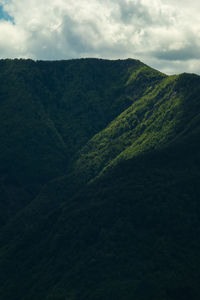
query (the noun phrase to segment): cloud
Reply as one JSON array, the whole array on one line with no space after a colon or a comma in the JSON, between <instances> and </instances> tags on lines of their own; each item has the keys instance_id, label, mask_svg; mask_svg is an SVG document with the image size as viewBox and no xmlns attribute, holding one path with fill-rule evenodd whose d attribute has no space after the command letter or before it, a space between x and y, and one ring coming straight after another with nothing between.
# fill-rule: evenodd
<instances>
[{"instance_id":1,"label":"cloud","mask_svg":"<svg viewBox=\"0 0 200 300\"><path fill-rule=\"evenodd\" d=\"M51 0L47 2L43 0L0 0L0 4L8 14L13 18L14 22L2 20L0 24L0 57L23 57L49 60L85 57L124 58L130 57L140 59L161 70L173 73L180 71L200 72L199 64L200 54L200 27L198 16L200 5L197 1L189 2L185 0L181 1L175 0L90 0Z\"/></svg>"},{"instance_id":2,"label":"cloud","mask_svg":"<svg viewBox=\"0 0 200 300\"><path fill-rule=\"evenodd\" d=\"M10 22L6 21L1 21L0 24L0 53L2 57L13 56L14 53L18 54L21 53L27 52L26 45L26 39L27 41L26 32L21 28L16 28L16 26Z\"/></svg>"}]
</instances>

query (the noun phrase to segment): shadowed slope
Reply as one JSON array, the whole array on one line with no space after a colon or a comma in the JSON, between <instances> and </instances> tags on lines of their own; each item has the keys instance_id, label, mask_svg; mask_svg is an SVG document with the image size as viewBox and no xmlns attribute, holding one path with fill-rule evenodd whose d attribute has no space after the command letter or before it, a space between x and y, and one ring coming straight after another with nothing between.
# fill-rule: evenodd
<instances>
[{"instance_id":1,"label":"shadowed slope","mask_svg":"<svg viewBox=\"0 0 200 300\"><path fill-rule=\"evenodd\" d=\"M80 135L76 132L79 143L70 142L70 135L63 134L67 128L65 123L60 122L64 115L57 113L55 107L51 111L51 105L42 104L60 136L59 144L71 145L75 148L65 149L68 168L54 177L48 179L45 186L29 204L18 212L0 231L0 298L14 300L53 300L63 299L76 300L133 300L160 300L199 299L200 239L199 203L200 195L199 183L200 173L200 79L198 75L186 74L168 77L137 62L128 60L120 63L118 71L124 66L128 65L124 76L113 76L109 86L113 94L112 109L104 102L105 121L90 133L94 119L89 119L81 112L84 122L80 124ZM108 62L92 60L82 60L83 65L89 64L92 69L94 62L100 65ZM83 66L74 61L73 70L85 70ZM80 76L83 83L83 90L86 84L85 76ZM117 82L117 90L113 91L112 83ZM66 115L74 110L67 106ZM122 107L112 115L119 103ZM112 67L109 74L112 74L115 62L111 63ZM99 118L101 104L96 112ZM73 123L74 129L79 126L78 122ZM116 78L124 82L122 87ZM105 92L100 83L101 94ZM82 104L86 112L89 107ZM106 100L112 99L103 94ZM92 72L91 81L94 76L94 68ZM85 89L81 99L85 98ZM106 87L107 80L103 81ZM82 124L87 124L87 129Z\"/></svg>"},{"instance_id":2,"label":"shadowed slope","mask_svg":"<svg viewBox=\"0 0 200 300\"><path fill-rule=\"evenodd\" d=\"M200 208L199 203L200 193L199 189L200 167L200 159L197 141L200 133L199 129L182 140L164 149L136 157L121 163L70 198L66 199L62 204L52 208L41 194L39 206L28 208L8 226L1 237L5 246L1 250L0 268L5 271L1 274L2 287L0 296L10 299L66 299L123 299L148 299L149 295L155 299L178 300L180 296L195 300L199 299L199 271L200 265L199 256L200 246L199 233L200 227L199 218Z\"/></svg>"},{"instance_id":3,"label":"shadowed slope","mask_svg":"<svg viewBox=\"0 0 200 300\"><path fill-rule=\"evenodd\" d=\"M93 135L105 128L108 124L139 97L144 94L149 85L155 85L164 75L135 60L117 61L109 61L94 59L81 59L68 61L48 62L25 60L0 60L0 116L1 120L0 133L0 189L2 196L0 203L2 213L0 223L4 223L7 217L13 214L33 199L39 192L42 186L50 180L68 172L77 151L84 146ZM133 73L138 72L143 73L143 68L148 75L148 80L141 85L134 85Z\"/></svg>"}]
</instances>

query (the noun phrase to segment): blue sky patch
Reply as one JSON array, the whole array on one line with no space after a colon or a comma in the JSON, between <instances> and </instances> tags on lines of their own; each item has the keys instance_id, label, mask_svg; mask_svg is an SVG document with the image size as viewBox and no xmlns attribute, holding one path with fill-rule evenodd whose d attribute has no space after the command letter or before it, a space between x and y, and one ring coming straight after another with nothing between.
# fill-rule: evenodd
<instances>
[{"instance_id":1,"label":"blue sky patch","mask_svg":"<svg viewBox=\"0 0 200 300\"><path fill-rule=\"evenodd\" d=\"M2 5L0 5L0 20L3 20L1 19L8 21L12 21L14 24L14 19L6 12L4 10Z\"/></svg>"}]
</instances>

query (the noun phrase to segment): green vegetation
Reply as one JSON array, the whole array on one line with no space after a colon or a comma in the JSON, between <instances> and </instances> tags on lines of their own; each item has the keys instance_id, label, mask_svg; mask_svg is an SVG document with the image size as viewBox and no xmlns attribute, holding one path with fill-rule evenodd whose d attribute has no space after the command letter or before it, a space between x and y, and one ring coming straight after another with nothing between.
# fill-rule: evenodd
<instances>
[{"instance_id":1,"label":"green vegetation","mask_svg":"<svg viewBox=\"0 0 200 300\"><path fill-rule=\"evenodd\" d=\"M1 223L4 223L7 218L33 199L39 192L42 186L50 180L63 175L67 173L77 151L95 134L100 131L125 109L132 104L137 95L141 90L130 96L126 83L129 76L144 64L133 60L115 62L107 61L82 59L62 62L34 62L30 60L0 60L0 116L1 120L0 133L0 188L2 196Z\"/></svg>"},{"instance_id":2,"label":"green vegetation","mask_svg":"<svg viewBox=\"0 0 200 300\"><path fill-rule=\"evenodd\" d=\"M1 224L0 235L0 299L17 300L151 300L196 300L200 298L199 281L200 271L200 203L200 189L199 185L200 173L200 77L194 74L186 74L167 76L133 59L112 61L93 59L81 59L68 61L48 62L25 60L0 60L0 115L1 119L0 134L0 192Z\"/></svg>"}]
</instances>

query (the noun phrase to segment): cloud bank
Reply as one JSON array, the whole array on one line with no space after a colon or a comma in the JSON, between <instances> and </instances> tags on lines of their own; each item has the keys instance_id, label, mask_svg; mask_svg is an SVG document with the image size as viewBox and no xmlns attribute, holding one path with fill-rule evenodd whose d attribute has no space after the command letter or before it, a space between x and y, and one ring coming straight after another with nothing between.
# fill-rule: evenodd
<instances>
[{"instance_id":1,"label":"cloud bank","mask_svg":"<svg viewBox=\"0 0 200 300\"><path fill-rule=\"evenodd\" d=\"M11 19L0 19L0 58L12 58L17 57L37 59L52 60L86 57L98 57L114 59L119 58L137 58L154 67L168 73L176 73L185 71L200 73L200 25L198 15L200 4L196 1L190 2L186 0L181 1L175 0L82 0L51 0L47 2L43 0L0 0L0 4Z\"/></svg>"}]
</instances>

